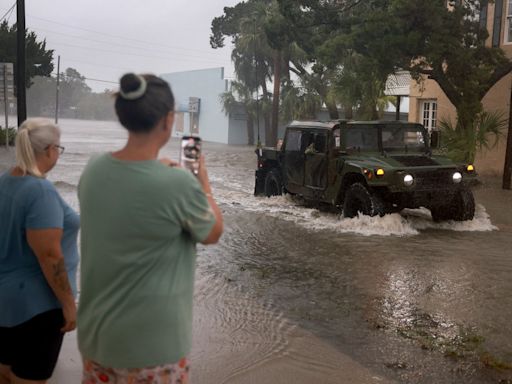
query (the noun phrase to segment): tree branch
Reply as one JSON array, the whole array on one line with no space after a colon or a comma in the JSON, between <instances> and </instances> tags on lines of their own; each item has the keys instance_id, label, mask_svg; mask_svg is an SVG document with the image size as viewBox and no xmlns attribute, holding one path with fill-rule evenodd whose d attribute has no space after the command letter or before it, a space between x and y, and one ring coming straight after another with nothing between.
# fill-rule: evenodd
<instances>
[{"instance_id":1,"label":"tree branch","mask_svg":"<svg viewBox=\"0 0 512 384\"><path fill-rule=\"evenodd\" d=\"M492 75L487 84L482 90L480 93L480 101L484 97L491 88L504 77L512 71L512 61L509 61L504 65L496 68Z\"/></svg>"}]
</instances>

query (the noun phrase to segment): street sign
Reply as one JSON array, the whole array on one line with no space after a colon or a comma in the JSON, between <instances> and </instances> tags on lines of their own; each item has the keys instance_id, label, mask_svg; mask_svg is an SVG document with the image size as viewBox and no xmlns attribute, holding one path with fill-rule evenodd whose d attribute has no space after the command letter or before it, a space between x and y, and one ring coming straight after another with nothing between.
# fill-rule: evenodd
<instances>
[{"instance_id":1,"label":"street sign","mask_svg":"<svg viewBox=\"0 0 512 384\"><path fill-rule=\"evenodd\" d=\"M15 102L14 91L14 74L13 63L0 63L0 102L5 102L6 97L8 102Z\"/></svg>"},{"instance_id":2,"label":"street sign","mask_svg":"<svg viewBox=\"0 0 512 384\"><path fill-rule=\"evenodd\" d=\"M196 97L189 97L189 112L194 113L199 113L200 105L200 98Z\"/></svg>"}]
</instances>

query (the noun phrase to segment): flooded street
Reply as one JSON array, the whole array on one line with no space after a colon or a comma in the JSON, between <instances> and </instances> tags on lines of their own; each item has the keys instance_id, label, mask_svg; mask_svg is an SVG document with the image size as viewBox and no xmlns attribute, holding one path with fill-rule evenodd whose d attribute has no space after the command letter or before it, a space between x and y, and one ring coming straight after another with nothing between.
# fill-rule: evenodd
<instances>
[{"instance_id":1,"label":"flooded street","mask_svg":"<svg viewBox=\"0 0 512 384\"><path fill-rule=\"evenodd\" d=\"M194 383L249 383L252 372L267 370L273 378L260 382L337 383L359 383L356 373L339 369L349 363L367 371L371 382L421 383L512 383L512 192L500 190L497 180L487 180L475 190L477 213L473 222L433 224L428 210L417 210L374 218L341 219L339 215L301 206L289 197L253 197L255 161L254 148L203 143L214 194L225 216L225 233L219 245L212 247L199 246L194 332L193 367ZM50 177L70 205L77 207L76 186L81 172L91 154L117 149L123 144L126 134L116 123L64 120L60 122L63 131L62 144L67 149ZM174 138L161 154L176 159L178 152L178 140Z\"/></svg>"}]
</instances>

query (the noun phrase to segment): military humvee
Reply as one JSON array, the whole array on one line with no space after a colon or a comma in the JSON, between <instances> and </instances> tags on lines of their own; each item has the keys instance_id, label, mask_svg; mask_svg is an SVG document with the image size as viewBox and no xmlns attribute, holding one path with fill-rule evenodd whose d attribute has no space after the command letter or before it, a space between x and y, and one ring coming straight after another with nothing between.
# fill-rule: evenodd
<instances>
[{"instance_id":1,"label":"military humvee","mask_svg":"<svg viewBox=\"0 0 512 384\"><path fill-rule=\"evenodd\" d=\"M381 121L359 122L354 121L308 122L294 121L287 127L284 139L279 149L264 148L258 151L258 166L256 173L255 195L271 196L286 193L302 196L305 200L316 204L329 205L342 211L345 217L353 217L359 214L374 216L399 211L405 208L427 207L435 221L453 220L460 221L473 219L475 208L473 195L469 187L476 179L476 172L472 164L456 164L446 157L433 154L426 129L419 124L396 121Z\"/></svg>"}]
</instances>

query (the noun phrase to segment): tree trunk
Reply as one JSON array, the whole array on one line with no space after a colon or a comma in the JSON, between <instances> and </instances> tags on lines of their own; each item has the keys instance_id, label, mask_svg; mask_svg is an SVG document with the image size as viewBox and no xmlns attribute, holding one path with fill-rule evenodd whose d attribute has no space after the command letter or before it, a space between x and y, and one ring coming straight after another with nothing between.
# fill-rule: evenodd
<instances>
[{"instance_id":1,"label":"tree trunk","mask_svg":"<svg viewBox=\"0 0 512 384\"><path fill-rule=\"evenodd\" d=\"M248 145L254 145L254 118L252 114L248 112L247 117L247 129L248 141Z\"/></svg>"},{"instance_id":2,"label":"tree trunk","mask_svg":"<svg viewBox=\"0 0 512 384\"><path fill-rule=\"evenodd\" d=\"M511 189L512 169L512 89L511 93L509 109L509 124L507 138L507 143L506 150L504 167L502 188L510 190Z\"/></svg>"},{"instance_id":3,"label":"tree trunk","mask_svg":"<svg viewBox=\"0 0 512 384\"><path fill-rule=\"evenodd\" d=\"M338 120L339 118L339 112L336 105L335 101L331 101L325 101L326 106L328 110L330 119L334 120Z\"/></svg>"},{"instance_id":4,"label":"tree trunk","mask_svg":"<svg viewBox=\"0 0 512 384\"><path fill-rule=\"evenodd\" d=\"M264 113L263 119L264 117L265 133L265 146L271 146L267 138L271 136L271 117L267 110Z\"/></svg>"},{"instance_id":5,"label":"tree trunk","mask_svg":"<svg viewBox=\"0 0 512 384\"><path fill-rule=\"evenodd\" d=\"M508 190L512 189L511 180L512 182L512 128L509 123L507 144L506 151L505 161L503 175L503 189L508 189Z\"/></svg>"},{"instance_id":6,"label":"tree trunk","mask_svg":"<svg viewBox=\"0 0 512 384\"><path fill-rule=\"evenodd\" d=\"M353 106L351 105L345 105L344 108L344 118L347 120L352 120L353 118Z\"/></svg>"},{"instance_id":7,"label":"tree trunk","mask_svg":"<svg viewBox=\"0 0 512 384\"><path fill-rule=\"evenodd\" d=\"M272 123L270 133L270 137L266 138L267 146L275 147L277 143L278 124L279 118L279 109L281 78L281 50L275 50L274 63L274 87L272 107Z\"/></svg>"},{"instance_id":8,"label":"tree trunk","mask_svg":"<svg viewBox=\"0 0 512 384\"><path fill-rule=\"evenodd\" d=\"M379 120L379 115L376 104L373 106L372 104L371 119L374 120Z\"/></svg>"},{"instance_id":9,"label":"tree trunk","mask_svg":"<svg viewBox=\"0 0 512 384\"><path fill-rule=\"evenodd\" d=\"M282 76L283 80L286 80L286 82L289 82L290 78L290 53L288 52L286 52L283 58L282 63L283 66L281 67L283 68L282 73L283 71Z\"/></svg>"}]
</instances>

